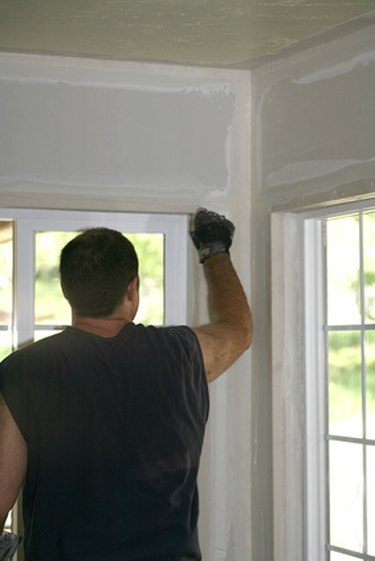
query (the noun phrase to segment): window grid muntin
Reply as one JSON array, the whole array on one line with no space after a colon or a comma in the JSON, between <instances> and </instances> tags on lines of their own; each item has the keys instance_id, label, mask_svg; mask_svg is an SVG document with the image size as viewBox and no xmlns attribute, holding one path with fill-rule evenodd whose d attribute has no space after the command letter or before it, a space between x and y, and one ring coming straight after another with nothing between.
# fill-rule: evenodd
<instances>
[{"instance_id":1,"label":"window grid muntin","mask_svg":"<svg viewBox=\"0 0 375 561\"><path fill-rule=\"evenodd\" d=\"M363 223L363 213L372 210L367 207L365 211L360 209L354 212L352 208L347 215L358 215L359 253L360 311L361 323L353 325L329 325L327 316L328 310L328 270L327 221L334 216L344 216L344 214L336 213L323 219L322 225L324 245L323 252L324 262L323 266L324 276L324 321L323 330L325 354L325 371L324 376L325 398L325 453L327 469L326 474L326 506L328 514L326 518L327 534L330 541L330 476L329 453L329 443L335 441L357 444L362 447L363 471L363 491L362 495L363 517L363 549L361 553L333 545L329 541L326 545L327 558L330 559L330 552L335 552L347 555L351 558L366 561L375 561L375 557L368 554L368 520L367 515L368 511L367 504L367 446L375 446L375 440L366 438L367 422L367 414L366 405L367 395L366 372L365 338L368 331L375 330L375 324L366 324L365 301L365 285ZM351 331L360 333L361 347L361 389L362 419L362 438L340 436L329 433L329 379L328 356L328 332L338 332Z\"/></svg>"},{"instance_id":2,"label":"window grid muntin","mask_svg":"<svg viewBox=\"0 0 375 561\"><path fill-rule=\"evenodd\" d=\"M339 553L346 556L347 557L347 561L350 561L350 559L360 559L363 561L375 561L375 557L370 555L353 552L344 548L342 548L334 546L328 546L327 548L328 552Z\"/></svg>"}]
</instances>

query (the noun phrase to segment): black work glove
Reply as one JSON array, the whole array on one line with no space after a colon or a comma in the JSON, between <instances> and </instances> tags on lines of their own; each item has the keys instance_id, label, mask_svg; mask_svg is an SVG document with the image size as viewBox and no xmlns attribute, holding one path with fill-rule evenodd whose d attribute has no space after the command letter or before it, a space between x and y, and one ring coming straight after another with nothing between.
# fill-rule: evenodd
<instances>
[{"instance_id":1,"label":"black work glove","mask_svg":"<svg viewBox=\"0 0 375 561\"><path fill-rule=\"evenodd\" d=\"M201 208L196 211L191 220L190 225L190 234L194 244L198 250L200 263L203 263L209 257L218 253L229 252L235 228L232 222L227 219L223 216L211 211Z\"/></svg>"}]
</instances>

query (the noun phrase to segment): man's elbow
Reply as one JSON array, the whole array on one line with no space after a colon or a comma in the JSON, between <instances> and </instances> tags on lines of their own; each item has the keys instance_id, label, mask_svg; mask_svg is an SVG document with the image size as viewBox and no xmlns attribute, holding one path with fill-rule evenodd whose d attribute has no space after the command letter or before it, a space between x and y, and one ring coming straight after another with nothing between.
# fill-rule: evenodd
<instances>
[{"instance_id":1,"label":"man's elbow","mask_svg":"<svg viewBox=\"0 0 375 561\"><path fill-rule=\"evenodd\" d=\"M249 309L248 313L243 312L242 314L238 314L232 317L230 323L228 323L227 335L229 336L233 344L239 353L239 355L246 351L251 345L253 340L253 326L252 315Z\"/></svg>"},{"instance_id":2,"label":"man's elbow","mask_svg":"<svg viewBox=\"0 0 375 561\"><path fill-rule=\"evenodd\" d=\"M253 331L252 329L248 331L244 339L245 350L249 349L252 344L253 340Z\"/></svg>"},{"instance_id":3,"label":"man's elbow","mask_svg":"<svg viewBox=\"0 0 375 561\"><path fill-rule=\"evenodd\" d=\"M251 322L247 323L247 322L240 327L237 326L237 328L234 334L235 338L235 344L237 348L238 356L242 355L245 351L249 349L252 343L253 339L253 328Z\"/></svg>"},{"instance_id":4,"label":"man's elbow","mask_svg":"<svg viewBox=\"0 0 375 561\"><path fill-rule=\"evenodd\" d=\"M242 340L243 348L243 352L244 352L249 349L252 343L253 339L253 331L251 328L243 333Z\"/></svg>"},{"instance_id":5,"label":"man's elbow","mask_svg":"<svg viewBox=\"0 0 375 561\"><path fill-rule=\"evenodd\" d=\"M244 351L245 351L250 348L251 345L253 341L253 324L251 312L249 312L249 314L243 322L242 321L241 328L241 341L243 345Z\"/></svg>"}]
</instances>

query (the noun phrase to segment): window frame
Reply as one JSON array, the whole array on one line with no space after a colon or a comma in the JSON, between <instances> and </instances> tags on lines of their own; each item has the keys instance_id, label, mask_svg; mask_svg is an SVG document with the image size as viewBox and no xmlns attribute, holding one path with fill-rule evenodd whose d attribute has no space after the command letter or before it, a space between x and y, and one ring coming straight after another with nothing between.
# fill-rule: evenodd
<instances>
[{"instance_id":1,"label":"window frame","mask_svg":"<svg viewBox=\"0 0 375 561\"><path fill-rule=\"evenodd\" d=\"M272 373L274 528L274 561L301 561L322 561L326 560L328 498L327 479L327 457L324 439L327 411L325 384L325 371L324 334L321 328L324 323L325 294L323 260L324 239L322 233L321 220L326 217L374 208L375 199L367 199L362 201L350 202L308 210L304 209L271 213L271 249ZM374 557L365 556L369 561Z\"/></svg>"}]
</instances>

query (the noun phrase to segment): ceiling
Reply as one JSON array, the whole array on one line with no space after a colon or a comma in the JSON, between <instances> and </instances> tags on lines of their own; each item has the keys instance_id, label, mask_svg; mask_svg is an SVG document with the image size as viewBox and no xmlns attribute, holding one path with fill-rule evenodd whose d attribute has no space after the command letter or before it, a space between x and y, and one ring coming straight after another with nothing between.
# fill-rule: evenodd
<instances>
[{"instance_id":1,"label":"ceiling","mask_svg":"<svg viewBox=\"0 0 375 561\"><path fill-rule=\"evenodd\" d=\"M285 49L291 50L336 36L375 22L375 0L0 0L0 51L7 51L115 59L230 68L251 68L269 58L285 53Z\"/></svg>"}]
</instances>

